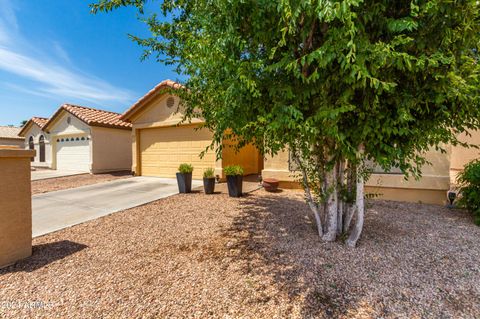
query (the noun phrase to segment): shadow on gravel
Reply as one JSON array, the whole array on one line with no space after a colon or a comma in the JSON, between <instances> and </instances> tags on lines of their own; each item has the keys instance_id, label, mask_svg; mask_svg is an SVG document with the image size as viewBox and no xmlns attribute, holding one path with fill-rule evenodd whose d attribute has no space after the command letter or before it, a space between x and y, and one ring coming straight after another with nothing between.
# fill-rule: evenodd
<instances>
[{"instance_id":1,"label":"shadow on gravel","mask_svg":"<svg viewBox=\"0 0 480 319\"><path fill-rule=\"evenodd\" d=\"M349 291L349 282L343 278L336 278L330 274L337 261L328 257L330 250L345 249L340 243L326 244L319 241L315 225L309 215L308 209L304 201L300 199L285 198L272 194L265 196L249 196L241 202L242 214L236 217L232 225L223 235L229 243L230 253L227 255L237 263L242 265L243 276L248 278L252 276L260 281L268 280L291 300L303 300L301 314L303 318L332 317L339 317L345 315L349 309L358 308L361 301L357 300ZM256 290L261 291L267 288L261 284ZM292 314L281 314L287 317Z\"/></svg>"},{"instance_id":2,"label":"shadow on gravel","mask_svg":"<svg viewBox=\"0 0 480 319\"><path fill-rule=\"evenodd\" d=\"M18 262L10 266L0 270L0 275L8 273L19 272L32 272L45 266L51 263L62 259L83 250L89 246L66 240L50 243L38 245L34 245L32 249L32 256Z\"/></svg>"},{"instance_id":3,"label":"shadow on gravel","mask_svg":"<svg viewBox=\"0 0 480 319\"><path fill-rule=\"evenodd\" d=\"M302 195L292 196L263 193L259 196L252 195L239 200L240 212L234 217L231 226L223 232L223 257L235 264L242 278L246 278L258 295L263 297L254 302L267 302L272 298L284 303L286 299L297 308L303 318L373 317L394 318L401 314L407 317L421 317L423 313L433 312L432 317L469 317L477 305L473 300L478 300L476 275L478 267L478 229L465 214L448 210L439 206L379 201L369 203L365 218L365 225L361 240L355 249L346 248L341 241L326 244L319 239L313 219ZM438 292L434 300L425 296L425 291L438 291L438 287L446 287L455 293ZM291 317L292 313L285 310L279 317Z\"/></svg>"}]
</instances>

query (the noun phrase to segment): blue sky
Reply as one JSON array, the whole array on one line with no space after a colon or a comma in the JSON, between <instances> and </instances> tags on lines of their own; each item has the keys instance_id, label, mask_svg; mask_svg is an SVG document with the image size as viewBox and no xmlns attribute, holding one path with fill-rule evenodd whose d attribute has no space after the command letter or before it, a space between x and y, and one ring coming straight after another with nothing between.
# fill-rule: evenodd
<instances>
[{"instance_id":1,"label":"blue sky","mask_svg":"<svg viewBox=\"0 0 480 319\"><path fill-rule=\"evenodd\" d=\"M140 62L142 48L128 38L127 33L143 36L149 35L146 25L137 19L137 13L131 8L124 8L108 13L90 14L88 4L95 0L0 0L0 125L17 124L33 116L49 117L62 103L71 103L104 109L121 113L160 81L169 78L175 81L178 77L173 71L173 67L160 64L153 58Z\"/></svg>"}]
</instances>

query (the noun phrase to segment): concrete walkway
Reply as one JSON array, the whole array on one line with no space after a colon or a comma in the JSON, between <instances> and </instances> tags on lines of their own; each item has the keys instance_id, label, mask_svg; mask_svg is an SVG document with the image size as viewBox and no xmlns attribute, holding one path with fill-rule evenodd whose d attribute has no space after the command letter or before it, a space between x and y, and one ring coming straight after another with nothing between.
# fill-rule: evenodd
<instances>
[{"instance_id":1,"label":"concrete walkway","mask_svg":"<svg viewBox=\"0 0 480 319\"><path fill-rule=\"evenodd\" d=\"M120 211L179 193L177 183L175 179L148 177L135 177L132 178L85 186L76 188L46 193L32 196L32 208L33 212L32 219L32 230L33 238L52 232ZM202 185L202 181L194 180L192 184L192 188Z\"/></svg>"},{"instance_id":2,"label":"concrete walkway","mask_svg":"<svg viewBox=\"0 0 480 319\"><path fill-rule=\"evenodd\" d=\"M31 181L46 179L61 177L83 174L85 174L89 172L81 171L68 171L56 170L44 169L40 169L35 171L31 171Z\"/></svg>"}]
</instances>

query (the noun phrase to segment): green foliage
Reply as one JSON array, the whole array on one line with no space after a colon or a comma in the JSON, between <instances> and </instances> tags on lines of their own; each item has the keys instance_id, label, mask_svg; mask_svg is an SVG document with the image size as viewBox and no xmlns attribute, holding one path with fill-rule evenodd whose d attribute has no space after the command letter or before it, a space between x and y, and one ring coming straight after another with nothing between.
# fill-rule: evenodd
<instances>
[{"instance_id":1,"label":"green foliage","mask_svg":"<svg viewBox=\"0 0 480 319\"><path fill-rule=\"evenodd\" d=\"M459 206L465 208L469 211L474 215L474 220L477 225L480 225L480 160L475 160L465 165L463 172L461 172L457 178L457 182L459 186L459 193L460 197L457 203Z\"/></svg>"},{"instance_id":2,"label":"green foliage","mask_svg":"<svg viewBox=\"0 0 480 319\"><path fill-rule=\"evenodd\" d=\"M184 163L180 164L180 165L178 169L178 173L179 172L183 174L188 174L193 172L193 166L191 164Z\"/></svg>"},{"instance_id":3,"label":"green foliage","mask_svg":"<svg viewBox=\"0 0 480 319\"><path fill-rule=\"evenodd\" d=\"M298 151L310 171L317 171L319 165L328 170L340 158L353 162L371 159L387 170L396 166L406 174L418 175L425 161L421 154L433 146L440 147L446 143L458 144L456 134L480 127L478 50L480 29L478 1L408 1L380 0L375 1L345 0L341 1L299 0L198 0L158 1L156 13L144 12L144 0L102 0L91 6L93 12L109 11L122 6L135 6L150 29L152 36L148 38L130 37L146 49L144 57L152 55L167 65L175 65L177 72L186 78L185 85L188 89L179 93L187 110L187 118L202 116L206 121L205 126L214 132L214 143L221 145L226 129L239 138L240 146L253 142L264 153L275 154L286 148ZM365 151L359 156L359 145L364 145ZM222 148L218 147L217 156L221 156Z\"/></svg>"},{"instance_id":4,"label":"green foliage","mask_svg":"<svg viewBox=\"0 0 480 319\"><path fill-rule=\"evenodd\" d=\"M210 150L217 149L217 157L221 157L223 141L234 135L239 148L253 142L262 153L274 155L287 149L301 174L308 204L315 215L319 234L326 240L334 240L337 235L336 221L340 215L335 206L337 201L355 202L357 218L347 244L352 247L359 238L362 225L363 181L369 174L364 164L366 160L374 161L386 170L398 168L406 175L420 176L422 165L426 163L423 153L432 148L441 149L444 144L459 144L457 136L466 131L480 128L480 66L478 53L480 48L480 2L476 0L453 1L343 0L157 0L158 7L154 7L155 0L97 0L91 11L109 11L122 6L135 6L152 32L150 38L130 37L146 49L143 58L152 55L166 65L173 65L184 80L185 90L176 90L186 111L185 121L200 117L205 119L204 127L214 132Z\"/></svg>"},{"instance_id":5,"label":"green foliage","mask_svg":"<svg viewBox=\"0 0 480 319\"><path fill-rule=\"evenodd\" d=\"M204 170L203 175L204 178L214 178L215 176L214 172L215 172L213 168L208 168Z\"/></svg>"},{"instance_id":6,"label":"green foliage","mask_svg":"<svg viewBox=\"0 0 480 319\"><path fill-rule=\"evenodd\" d=\"M224 171L225 175L230 176L232 176L243 175L244 171L242 167L238 165L232 165L224 167Z\"/></svg>"}]
</instances>

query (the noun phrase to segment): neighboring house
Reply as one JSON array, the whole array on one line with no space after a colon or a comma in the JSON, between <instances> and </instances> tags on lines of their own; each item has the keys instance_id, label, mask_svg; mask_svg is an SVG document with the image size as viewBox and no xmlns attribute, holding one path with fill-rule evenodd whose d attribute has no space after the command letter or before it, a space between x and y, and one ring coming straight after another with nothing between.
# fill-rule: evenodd
<instances>
[{"instance_id":1,"label":"neighboring house","mask_svg":"<svg viewBox=\"0 0 480 319\"><path fill-rule=\"evenodd\" d=\"M426 158L432 165L425 165L422 170L422 177L418 180L411 178L405 180L403 174L397 171L394 171L386 173L376 169L366 184L366 191L372 194L376 194L379 198L393 200L413 202L419 202L435 204L445 204L447 199L447 191L451 189L455 189L457 174L463 170L464 165L471 161L480 157L479 150L474 148L465 148L461 146L452 146L450 145L446 147L446 154L439 151L431 150L425 154ZM263 178L271 177L276 178L283 182L283 186L298 186L298 178L294 166L289 158L289 151L284 151L276 156L266 158L264 164L264 169L262 173ZM464 135L460 137L460 140L472 144L480 145L480 132L473 132L471 136Z\"/></svg>"},{"instance_id":2,"label":"neighboring house","mask_svg":"<svg viewBox=\"0 0 480 319\"><path fill-rule=\"evenodd\" d=\"M17 146L23 148L24 144L24 139L18 135L21 129L22 128L10 126L0 126L0 145L13 146Z\"/></svg>"},{"instance_id":3,"label":"neighboring house","mask_svg":"<svg viewBox=\"0 0 480 319\"><path fill-rule=\"evenodd\" d=\"M45 137L49 141L51 146L47 159L51 156L51 167L55 169L82 171L93 173L97 173L110 171L129 170L131 166L131 124L120 120L120 114L76 105L63 104L55 113L42 127Z\"/></svg>"},{"instance_id":4,"label":"neighboring house","mask_svg":"<svg viewBox=\"0 0 480 319\"><path fill-rule=\"evenodd\" d=\"M34 158L32 158L32 166L37 167L45 167L49 168L52 167L51 145L49 135L42 130L48 119L41 117L32 117L22 128L18 135L22 137L23 141L22 145L23 145L25 149L29 149L36 150L36 154Z\"/></svg>"},{"instance_id":5,"label":"neighboring house","mask_svg":"<svg viewBox=\"0 0 480 319\"><path fill-rule=\"evenodd\" d=\"M215 174L223 177L223 167L237 163L243 167L246 175L260 173L263 167L263 159L257 150L251 145L244 148L238 153L234 152L232 148L224 147L221 161L216 159L215 150L210 150L200 159L200 153L208 148L212 142L212 133L206 129L199 129L204 120L200 119L193 119L187 123L181 123L183 116L182 108L179 103L179 98L167 92L168 89L177 89L181 87L178 83L166 79L141 98L124 113L120 118L133 124L132 135L132 170L136 175L166 177L174 177L181 163L191 163L194 167L193 178L201 178L205 168L215 168ZM233 142L224 141L224 146Z\"/></svg>"}]
</instances>

